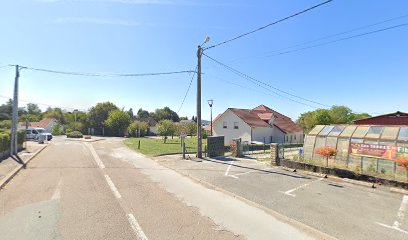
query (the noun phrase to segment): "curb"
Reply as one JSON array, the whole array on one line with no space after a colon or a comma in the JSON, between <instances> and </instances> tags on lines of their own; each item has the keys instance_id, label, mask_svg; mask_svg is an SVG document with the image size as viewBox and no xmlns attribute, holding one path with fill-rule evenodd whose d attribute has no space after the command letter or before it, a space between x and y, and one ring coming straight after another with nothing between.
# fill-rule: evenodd
<instances>
[{"instance_id":1,"label":"curb","mask_svg":"<svg viewBox=\"0 0 408 240\"><path fill-rule=\"evenodd\" d=\"M390 188L391 193L392 192L404 194L408 195L408 190L406 190L398 188Z\"/></svg>"},{"instance_id":2,"label":"curb","mask_svg":"<svg viewBox=\"0 0 408 240\"><path fill-rule=\"evenodd\" d=\"M202 180L173 168L161 163L160 161L157 161L159 164L176 172L183 176L187 177L198 183L203 185L210 189L212 189L223 193L235 198L248 204L249 205L257 208L264 211L270 215L274 217L303 231L307 234L312 237L316 237L318 239L337 240L337 238L331 236L316 229L298 221L290 218L271 209L259 204L245 198L222 188L216 186L206 181Z\"/></svg>"},{"instance_id":3,"label":"curb","mask_svg":"<svg viewBox=\"0 0 408 240\"><path fill-rule=\"evenodd\" d=\"M349 183L358 185L372 188L376 188L374 183L365 182L351 179L346 178L342 178L343 181Z\"/></svg>"},{"instance_id":4,"label":"curb","mask_svg":"<svg viewBox=\"0 0 408 240\"><path fill-rule=\"evenodd\" d=\"M36 156L48 146L49 145L45 145L40 149L36 151L38 152L36 152L25 161L23 165L19 165L15 168L9 173L1 180L0 181L0 191L18 172L22 169Z\"/></svg>"}]
</instances>

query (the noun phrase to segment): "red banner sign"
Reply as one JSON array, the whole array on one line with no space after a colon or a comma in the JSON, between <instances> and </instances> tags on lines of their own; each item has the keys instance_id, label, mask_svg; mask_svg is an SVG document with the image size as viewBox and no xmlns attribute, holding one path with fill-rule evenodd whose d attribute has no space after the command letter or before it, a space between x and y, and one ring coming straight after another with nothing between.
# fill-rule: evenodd
<instances>
[{"instance_id":1,"label":"red banner sign","mask_svg":"<svg viewBox=\"0 0 408 240\"><path fill-rule=\"evenodd\" d=\"M350 154L358 156L363 156L377 158L393 160L397 159L399 156L404 154L408 154L408 148L406 147L393 146L383 145L371 144L355 143L351 143L350 146Z\"/></svg>"}]
</instances>

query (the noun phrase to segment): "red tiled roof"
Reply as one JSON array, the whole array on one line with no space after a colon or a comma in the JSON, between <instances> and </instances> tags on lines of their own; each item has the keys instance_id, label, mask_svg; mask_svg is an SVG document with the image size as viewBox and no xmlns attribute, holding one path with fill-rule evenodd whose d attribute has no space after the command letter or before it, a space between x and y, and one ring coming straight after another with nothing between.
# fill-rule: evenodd
<instances>
[{"instance_id":1,"label":"red tiled roof","mask_svg":"<svg viewBox=\"0 0 408 240\"><path fill-rule=\"evenodd\" d=\"M251 110L249 109L244 109L230 108L230 110L236 114L240 118L250 126L253 127L266 127L271 126L267 123L272 120L274 126L275 126L284 132L284 133L299 132L303 131L303 129L288 117L267 107L263 105L261 105Z\"/></svg>"},{"instance_id":2,"label":"red tiled roof","mask_svg":"<svg viewBox=\"0 0 408 240\"><path fill-rule=\"evenodd\" d=\"M29 125L30 127L37 128L46 128L51 122L52 121L55 119L51 118L47 118L45 119L40 120L42 121L36 122L30 122Z\"/></svg>"},{"instance_id":3,"label":"red tiled roof","mask_svg":"<svg viewBox=\"0 0 408 240\"><path fill-rule=\"evenodd\" d=\"M354 120L354 124L359 125L408 125L408 113L400 112L398 110L398 112L382 115L377 116L358 120Z\"/></svg>"}]
</instances>

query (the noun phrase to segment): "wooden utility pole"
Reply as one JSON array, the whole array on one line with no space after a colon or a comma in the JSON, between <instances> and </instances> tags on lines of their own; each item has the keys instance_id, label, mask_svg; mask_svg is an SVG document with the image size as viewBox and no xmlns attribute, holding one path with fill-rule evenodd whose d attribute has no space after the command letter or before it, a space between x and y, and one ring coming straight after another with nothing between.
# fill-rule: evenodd
<instances>
[{"instance_id":1,"label":"wooden utility pole","mask_svg":"<svg viewBox=\"0 0 408 240\"><path fill-rule=\"evenodd\" d=\"M20 75L19 71L20 69L19 65L16 65L15 68L16 70L15 77L14 94L13 99L12 118L11 134L10 139L10 156L12 155L16 155L18 150L18 146L17 141L18 143L17 135L18 115L18 83Z\"/></svg>"},{"instance_id":2,"label":"wooden utility pole","mask_svg":"<svg viewBox=\"0 0 408 240\"><path fill-rule=\"evenodd\" d=\"M201 59L203 51L201 47L201 45L198 46L197 56L198 60L197 71L197 158L202 158L202 135L201 137L202 129L201 110Z\"/></svg>"}]
</instances>

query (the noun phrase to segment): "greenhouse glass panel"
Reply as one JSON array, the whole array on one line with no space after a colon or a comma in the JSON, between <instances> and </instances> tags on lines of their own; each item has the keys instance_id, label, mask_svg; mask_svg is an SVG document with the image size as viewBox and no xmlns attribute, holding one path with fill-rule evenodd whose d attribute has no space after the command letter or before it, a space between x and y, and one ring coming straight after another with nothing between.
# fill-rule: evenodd
<instances>
[{"instance_id":1,"label":"greenhouse glass panel","mask_svg":"<svg viewBox=\"0 0 408 240\"><path fill-rule=\"evenodd\" d=\"M408 127L401 127L400 130L398 138L398 140L408 141Z\"/></svg>"},{"instance_id":2,"label":"greenhouse glass panel","mask_svg":"<svg viewBox=\"0 0 408 240\"><path fill-rule=\"evenodd\" d=\"M357 127L358 126L347 126L340 135L340 137L351 137Z\"/></svg>"},{"instance_id":3,"label":"greenhouse glass panel","mask_svg":"<svg viewBox=\"0 0 408 240\"><path fill-rule=\"evenodd\" d=\"M309 133L309 135L316 135L326 126L322 125L318 125L314 127Z\"/></svg>"},{"instance_id":4,"label":"greenhouse glass panel","mask_svg":"<svg viewBox=\"0 0 408 240\"><path fill-rule=\"evenodd\" d=\"M357 127L357 128L352 136L354 138L364 138L369 129L369 127L367 126L361 126Z\"/></svg>"},{"instance_id":5,"label":"greenhouse glass panel","mask_svg":"<svg viewBox=\"0 0 408 240\"><path fill-rule=\"evenodd\" d=\"M326 146L328 146L336 148L337 146L337 138L335 137L327 137L326 142Z\"/></svg>"},{"instance_id":6,"label":"greenhouse glass panel","mask_svg":"<svg viewBox=\"0 0 408 240\"><path fill-rule=\"evenodd\" d=\"M307 159L312 159L313 153L315 142L316 137L314 136L306 136L305 142L304 145L304 157Z\"/></svg>"},{"instance_id":7,"label":"greenhouse glass panel","mask_svg":"<svg viewBox=\"0 0 408 240\"><path fill-rule=\"evenodd\" d=\"M326 137L316 137L315 147L314 150L316 150L322 147L326 146ZM324 159L323 157L317 154L314 154L313 157L313 159L315 159L319 160Z\"/></svg>"},{"instance_id":8,"label":"greenhouse glass panel","mask_svg":"<svg viewBox=\"0 0 408 240\"><path fill-rule=\"evenodd\" d=\"M334 126L334 127L330 133L329 132L329 136L339 136L345 128L345 126Z\"/></svg>"},{"instance_id":9,"label":"greenhouse glass panel","mask_svg":"<svg viewBox=\"0 0 408 240\"><path fill-rule=\"evenodd\" d=\"M390 139L395 140L397 137L399 131L399 127L385 127L383 132L381 136L381 139Z\"/></svg>"},{"instance_id":10,"label":"greenhouse glass panel","mask_svg":"<svg viewBox=\"0 0 408 240\"><path fill-rule=\"evenodd\" d=\"M336 159L343 160L347 160L348 154L349 154L349 150L350 140L347 138L339 138L338 141L337 148L337 152Z\"/></svg>"},{"instance_id":11,"label":"greenhouse glass panel","mask_svg":"<svg viewBox=\"0 0 408 240\"><path fill-rule=\"evenodd\" d=\"M382 133L384 129L384 127L380 126L371 126L368 131L365 137L368 138L379 138Z\"/></svg>"},{"instance_id":12,"label":"greenhouse glass panel","mask_svg":"<svg viewBox=\"0 0 408 240\"><path fill-rule=\"evenodd\" d=\"M317 135L321 135L324 136L329 134L330 132L334 127L335 126L325 126L324 129Z\"/></svg>"}]
</instances>

